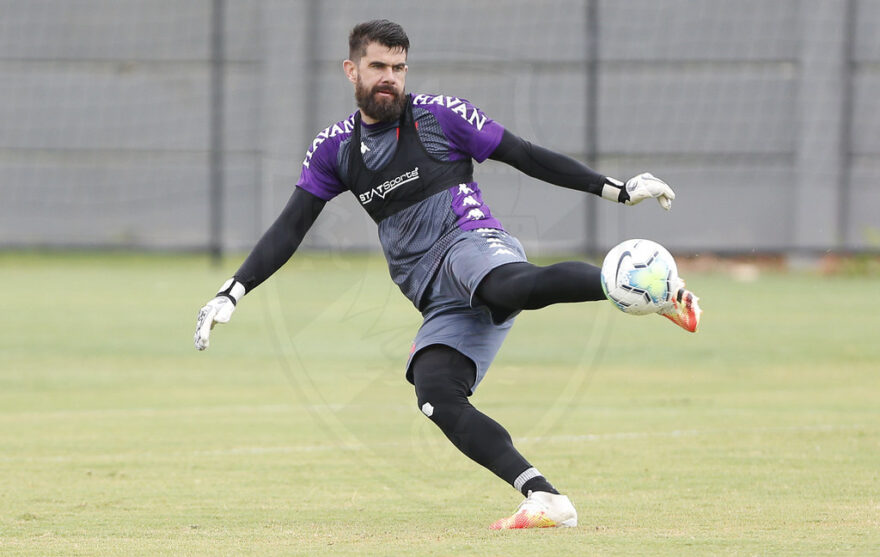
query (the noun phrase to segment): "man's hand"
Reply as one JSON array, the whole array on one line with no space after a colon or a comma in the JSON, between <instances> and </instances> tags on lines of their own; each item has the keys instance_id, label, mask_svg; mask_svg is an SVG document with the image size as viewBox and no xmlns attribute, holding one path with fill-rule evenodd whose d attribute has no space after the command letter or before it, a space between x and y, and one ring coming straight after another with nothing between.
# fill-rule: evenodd
<instances>
[{"instance_id":1,"label":"man's hand","mask_svg":"<svg viewBox=\"0 0 880 557\"><path fill-rule=\"evenodd\" d=\"M628 180L625 185L625 190L628 197L624 202L628 205L634 205L648 198L656 198L662 208L668 211L671 207L672 201L675 197L675 193L666 183L649 173L642 173Z\"/></svg>"},{"instance_id":2,"label":"man's hand","mask_svg":"<svg viewBox=\"0 0 880 557\"><path fill-rule=\"evenodd\" d=\"M245 292L245 286L234 279L229 279L221 288L216 297L212 299L199 311L194 339L195 348L200 351L205 350L210 345L209 336L211 331L216 323L225 323L229 321L238 301Z\"/></svg>"}]
</instances>

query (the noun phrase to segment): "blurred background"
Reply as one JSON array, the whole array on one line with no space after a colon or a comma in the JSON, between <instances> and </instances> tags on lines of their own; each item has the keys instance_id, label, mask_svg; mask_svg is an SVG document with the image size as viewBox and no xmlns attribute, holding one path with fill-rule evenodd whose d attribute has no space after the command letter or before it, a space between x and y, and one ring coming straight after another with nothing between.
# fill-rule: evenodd
<instances>
[{"instance_id":1,"label":"blurred background","mask_svg":"<svg viewBox=\"0 0 880 557\"><path fill-rule=\"evenodd\" d=\"M491 160L476 169L491 209L534 255L568 252L598 253L628 237L651 237L679 253L818 255L827 252L877 252L880 248L880 132L880 3L875 0L536 0L415 2L399 0L0 0L0 249L91 248L225 252L247 250L280 211L295 185L307 146L319 131L354 112L353 90L341 72L350 28L360 21L382 17L402 23L410 38L408 91L465 97L512 131L536 143L574 156L603 173L623 178L648 170L667 180L679 195L670 214L648 203L628 209L535 181ZM378 250L373 224L348 194L329 204L303 246L310 249Z\"/></svg>"},{"instance_id":2,"label":"blurred background","mask_svg":"<svg viewBox=\"0 0 880 557\"><path fill-rule=\"evenodd\" d=\"M876 342L880 259L880 0L0 0L0 555L578 555L738 555L877 555L880 544L880 343ZM533 257L595 256L627 237L650 237L693 266L682 273L706 310L699 335L689 335L659 317L629 318L606 304L564 304L521 315L473 402L508 428L517 443L582 508L583 527L551 536L496 536L484 527L514 509L520 495L461 455L421 413L403 371L420 317L389 279L372 222L349 193L328 204L295 261L247 296L229 325L215 328L207 353L191 344L198 309L232 273L290 196L312 138L356 109L351 85L341 72L350 28L373 17L401 22L410 38L408 90L464 97L516 134L623 179L647 170L667 180L679 194L669 214L650 201L631 208L539 182L490 160L475 169L489 206ZM840 272L816 273L839 254Z\"/></svg>"}]
</instances>

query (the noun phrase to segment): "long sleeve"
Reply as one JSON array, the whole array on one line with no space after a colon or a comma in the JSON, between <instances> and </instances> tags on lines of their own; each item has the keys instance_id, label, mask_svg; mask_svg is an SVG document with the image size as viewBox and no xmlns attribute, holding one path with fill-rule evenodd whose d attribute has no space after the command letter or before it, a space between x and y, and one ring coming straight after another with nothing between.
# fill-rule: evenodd
<instances>
[{"instance_id":1,"label":"long sleeve","mask_svg":"<svg viewBox=\"0 0 880 557\"><path fill-rule=\"evenodd\" d=\"M596 172L577 160L567 156L533 144L519 137L505 129L501 141L489 158L495 160L506 163L530 176L552 184L597 195L602 195L603 187L606 183L606 177Z\"/></svg>"},{"instance_id":2,"label":"long sleeve","mask_svg":"<svg viewBox=\"0 0 880 557\"><path fill-rule=\"evenodd\" d=\"M290 259L317 218L326 202L301 188L297 187L275 222L266 230L244 262L233 277L245 286L246 291L250 291L269 277Z\"/></svg>"}]
</instances>

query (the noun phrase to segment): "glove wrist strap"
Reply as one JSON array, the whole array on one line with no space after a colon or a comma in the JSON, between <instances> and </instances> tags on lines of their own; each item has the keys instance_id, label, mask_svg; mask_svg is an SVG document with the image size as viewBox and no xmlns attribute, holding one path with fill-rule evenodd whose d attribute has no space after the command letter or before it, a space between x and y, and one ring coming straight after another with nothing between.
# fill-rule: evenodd
<instances>
[{"instance_id":1,"label":"glove wrist strap","mask_svg":"<svg viewBox=\"0 0 880 557\"><path fill-rule=\"evenodd\" d=\"M606 176L601 193L601 198L614 202L624 203L630 199L629 195L624 186L623 182Z\"/></svg>"},{"instance_id":2,"label":"glove wrist strap","mask_svg":"<svg viewBox=\"0 0 880 557\"><path fill-rule=\"evenodd\" d=\"M244 285L233 278L230 278L223 284L217 294L218 297L221 296L229 298L232 301L233 305L237 305L237 303L245 293L245 289Z\"/></svg>"}]
</instances>

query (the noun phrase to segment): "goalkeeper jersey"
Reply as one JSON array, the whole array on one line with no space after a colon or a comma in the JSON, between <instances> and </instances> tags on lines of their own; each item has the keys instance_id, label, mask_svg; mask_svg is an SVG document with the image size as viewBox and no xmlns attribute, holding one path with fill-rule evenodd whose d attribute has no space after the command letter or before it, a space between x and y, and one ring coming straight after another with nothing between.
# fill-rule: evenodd
<instances>
[{"instance_id":1,"label":"goalkeeper jersey","mask_svg":"<svg viewBox=\"0 0 880 557\"><path fill-rule=\"evenodd\" d=\"M504 230L501 223L493 216L472 176L472 160L482 162L497 148L504 131L503 127L464 99L441 95L408 95L406 107L398 121L370 125L360 121L359 111L319 133L307 152L297 186L326 201L346 191L350 191L378 225L378 234L392 279L417 308L422 309L422 298L426 287L450 246L465 232L481 228Z\"/></svg>"}]
</instances>

